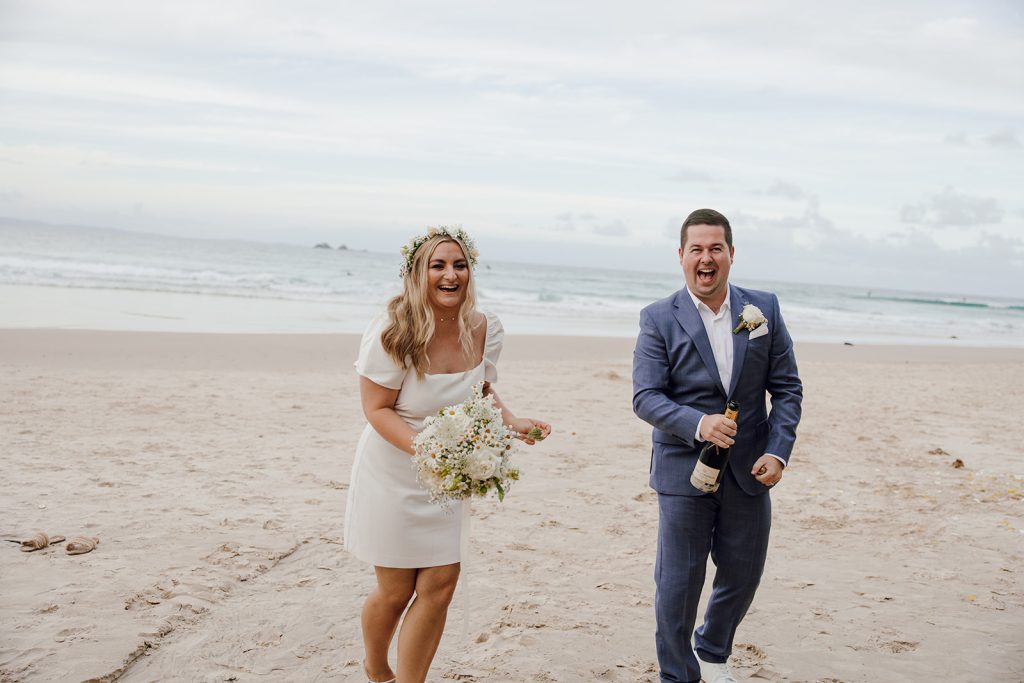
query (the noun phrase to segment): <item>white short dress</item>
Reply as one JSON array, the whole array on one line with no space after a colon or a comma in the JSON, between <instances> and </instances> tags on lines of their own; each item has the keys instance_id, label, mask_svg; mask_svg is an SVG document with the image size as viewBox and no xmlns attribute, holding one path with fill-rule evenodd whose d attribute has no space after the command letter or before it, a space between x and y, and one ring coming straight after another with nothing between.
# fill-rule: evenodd
<instances>
[{"instance_id":1,"label":"white short dress","mask_svg":"<svg viewBox=\"0 0 1024 683\"><path fill-rule=\"evenodd\" d=\"M357 446L349 486L345 524L345 548L359 559L376 566L395 568L423 568L460 562L461 503L453 503L448 512L429 500L429 493L419 485L409 455L390 444L367 423ZM496 366L502 347L503 329L497 316L487 313L485 350L481 364L465 372L427 375L421 380L413 369L405 370L397 366L383 348L380 335L389 321L386 314L372 320L363 336L356 366L357 373L384 387L400 390L394 409L416 432L422 429L424 419L446 406L462 402L470 396L474 384L481 381L496 382Z\"/></svg>"}]
</instances>

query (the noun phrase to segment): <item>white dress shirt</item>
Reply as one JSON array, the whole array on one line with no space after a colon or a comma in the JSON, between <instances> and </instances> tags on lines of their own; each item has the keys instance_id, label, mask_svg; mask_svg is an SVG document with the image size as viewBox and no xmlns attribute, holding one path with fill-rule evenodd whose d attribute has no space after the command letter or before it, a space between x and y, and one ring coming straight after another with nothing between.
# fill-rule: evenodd
<instances>
[{"instance_id":1,"label":"white dress shirt","mask_svg":"<svg viewBox=\"0 0 1024 683\"><path fill-rule=\"evenodd\" d=\"M733 322L731 316L730 289L717 314L712 311L708 306L687 289L687 293L693 301L704 325L712 350L723 387L728 392L730 388L733 360ZM698 442L704 442L701 432L701 425L705 416L698 422L695 437ZM785 466L785 461L773 454L768 454L780 461Z\"/></svg>"},{"instance_id":2,"label":"white dress shirt","mask_svg":"<svg viewBox=\"0 0 1024 683\"><path fill-rule=\"evenodd\" d=\"M728 392L730 387L733 359L733 339L730 301L728 295L716 315L707 305L687 290L696 307L704 325L713 353L723 387Z\"/></svg>"}]
</instances>

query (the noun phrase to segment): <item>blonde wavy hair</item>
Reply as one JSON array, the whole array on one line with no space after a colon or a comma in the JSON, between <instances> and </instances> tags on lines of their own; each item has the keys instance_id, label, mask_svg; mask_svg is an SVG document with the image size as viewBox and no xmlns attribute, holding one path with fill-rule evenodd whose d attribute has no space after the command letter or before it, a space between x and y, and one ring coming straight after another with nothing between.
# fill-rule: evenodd
<instances>
[{"instance_id":1,"label":"blonde wavy hair","mask_svg":"<svg viewBox=\"0 0 1024 683\"><path fill-rule=\"evenodd\" d=\"M444 242L453 242L460 247L468 264L470 251L461 240L446 234L438 234L428 238L418 247L413 255L411 266L403 277L403 291L388 302L387 308L389 322L382 333L381 340L384 349L399 366L406 369L412 367L420 380L424 377L429 366L429 359L426 349L436 330L434 314L429 302L428 283L428 272L430 260L437 246ZM468 359L475 357L472 331L474 314L476 310L475 279L469 266L465 289L465 297L458 312L459 343L463 354Z\"/></svg>"}]
</instances>

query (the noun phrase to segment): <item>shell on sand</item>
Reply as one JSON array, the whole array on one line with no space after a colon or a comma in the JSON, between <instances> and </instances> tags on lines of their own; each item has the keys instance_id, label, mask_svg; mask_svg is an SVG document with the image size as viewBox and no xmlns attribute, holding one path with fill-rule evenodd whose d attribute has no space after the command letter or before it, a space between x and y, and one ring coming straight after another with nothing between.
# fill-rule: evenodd
<instances>
[{"instance_id":1,"label":"shell on sand","mask_svg":"<svg viewBox=\"0 0 1024 683\"><path fill-rule=\"evenodd\" d=\"M21 541L21 550L24 552L32 552L46 547L52 543L58 543L64 540L64 536L55 536L51 538L44 532L39 532L29 538Z\"/></svg>"},{"instance_id":2,"label":"shell on sand","mask_svg":"<svg viewBox=\"0 0 1024 683\"><path fill-rule=\"evenodd\" d=\"M95 537L76 537L69 540L66 547L67 554L71 555L75 555L87 553L93 550L99 543L99 538Z\"/></svg>"}]
</instances>

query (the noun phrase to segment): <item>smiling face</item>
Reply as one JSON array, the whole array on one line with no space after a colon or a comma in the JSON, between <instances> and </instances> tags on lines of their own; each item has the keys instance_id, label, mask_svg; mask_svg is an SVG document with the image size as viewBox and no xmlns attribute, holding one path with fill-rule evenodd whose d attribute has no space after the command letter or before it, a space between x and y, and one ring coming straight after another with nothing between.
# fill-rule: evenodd
<instances>
[{"instance_id":1,"label":"smiling face","mask_svg":"<svg viewBox=\"0 0 1024 683\"><path fill-rule=\"evenodd\" d=\"M727 242L724 226L701 224L687 226L685 242L678 252L688 290L716 313L728 294L728 277L735 250Z\"/></svg>"},{"instance_id":2,"label":"smiling face","mask_svg":"<svg viewBox=\"0 0 1024 683\"><path fill-rule=\"evenodd\" d=\"M444 317L456 314L466 297L470 276L470 264L459 244L453 241L443 241L438 244L431 255L427 264L427 292L429 303L436 313Z\"/></svg>"}]
</instances>

